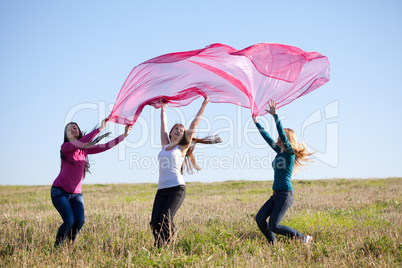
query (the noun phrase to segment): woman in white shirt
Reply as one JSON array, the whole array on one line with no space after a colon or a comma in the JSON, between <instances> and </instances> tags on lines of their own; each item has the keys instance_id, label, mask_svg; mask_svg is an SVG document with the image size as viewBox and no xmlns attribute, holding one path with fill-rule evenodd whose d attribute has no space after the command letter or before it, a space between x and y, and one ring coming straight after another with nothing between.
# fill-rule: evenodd
<instances>
[{"instance_id":1,"label":"woman in white shirt","mask_svg":"<svg viewBox=\"0 0 402 268\"><path fill-rule=\"evenodd\" d=\"M196 163L193 153L192 155L196 143L201 143L212 144L221 142L220 138L216 136L199 139L193 137L197 126L204 111L206 104L210 101L206 94L205 98L199 111L187 131L182 124L174 124L168 135L167 128L167 122L165 110L166 105L166 101L161 99L161 137L162 149L158 156L159 164L159 176L158 189L155 197L150 225L155 239L155 245L159 247L163 246L170 242L175 234L177 233L177 229L173 223L173 219L177 211L184 201L186 190L182 173L185 166L187 173L191 174L194 167L198 172L200 169Z\"/></svg>"}]
</instances>

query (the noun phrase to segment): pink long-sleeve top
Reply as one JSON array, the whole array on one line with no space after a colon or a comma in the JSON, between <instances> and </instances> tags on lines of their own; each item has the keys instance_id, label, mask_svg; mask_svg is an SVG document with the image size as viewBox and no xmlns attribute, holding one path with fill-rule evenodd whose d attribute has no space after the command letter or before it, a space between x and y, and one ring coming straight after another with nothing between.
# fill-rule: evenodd
<instances>
[{"instance_id":1,"label":"pink long-sleeve top","mask_svg":"<svg viewBox=\"0 0 402 268\"><path fill-rule=\"evenodd\" d=\"M61 147L61 153L69 159L70 161L67 162L62 160L61 163L61 169L59 174L55 180L52 186L59 187L63 188L67 193L81 193L82 187L82 183L84 171L86 160L87 154L95 154L103 152L111 148L119 143L125 139L123 134L105 144L100 144L84 147L100 132L99 127L91 132L80 139L72 142L65 142Z\"/></svg>"}]
</instances>

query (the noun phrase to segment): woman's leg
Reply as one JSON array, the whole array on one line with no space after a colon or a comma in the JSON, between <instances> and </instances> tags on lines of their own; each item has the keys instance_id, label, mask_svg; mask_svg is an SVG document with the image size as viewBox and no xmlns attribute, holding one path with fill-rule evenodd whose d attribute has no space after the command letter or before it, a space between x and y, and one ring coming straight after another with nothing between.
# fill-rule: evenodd
<instances>
[{"instance_id":1,"label":"woman's leg","mask_svg":"<svg viewBox=\"0 0 402 268\"><path fill-rule=\"evenodd\" d=\"M286 192L282 192L278 194L273 196L274 204L268 225L270 230L275 233L288 236L292 238L302 238L303 236L301 233L289 227L284 225L279 225L286 212L293 202L293 193L289 191Z\"/></svg>"},{"instance_id":2,"label":"woman's leg","mask_svg":"<svg viewBox=\"0 0 402 268\"><path fill-rule=\"evenodd\" d=\"M173 222L173 220L178 210L181 206L185 199L186 189L184 185L181 185L173 188L169 188L169 193L166 200L161 212L160 222L162 223L162 233L165 241L169 242L169 240L173 237L177 230Z\"/></svg>"},{"instance_id":3,"label":"woman's leg","mask_svg":"<svg viewBox=\"0 0 402 268\"><path fill-rule=\"evenodd\" d=\"M167 198L166 192L162 189L157 191L154 201L151 217L150 226L155 239L155 246L159 246L163 244L162 238L160 236L161 223L159 220L162 213L162 210Z\"/></svg>"},{"instance_id":4,"label":"woman's leg","mask_svg":"<svg viewBox=\"0 0 402 268\"><path fill-rule=\"evenodd\" d=\"M274 233L268 228L267 219L271 214L274 204L273 200L271 195L271 197L261 208L258 212L255 218L257 224L259 228L270 243L274 243L276 240Z\"/></svg>"},{"instance_id":5,"label":"woman's leg","mask_svg":"<svg viewBox=\"0 0 402 268\"><path fill-rule=\"evenodd\" d=\"M84 203L84 199L82 194L71 194L69 200L73 211L74 217L74 225L73 225L70 233L69 234L69 239L73 244L77 235L80 231L85 222Z\"/></svg>"},{"instance_id":6,"label":"woman's leg","mask_svg":"<svg viewBox=\"0 0 402 268\"><path fill-rule=\"evenodd\" d=\"M52 203L59 213L63 220L63 224L59 227L54 246L57 247L62 243L69 234L74 224L74 217L73 210L69 201L68 195L65 191L60 188L52 187L51 192Z\"/></svg>"}]
</instances>

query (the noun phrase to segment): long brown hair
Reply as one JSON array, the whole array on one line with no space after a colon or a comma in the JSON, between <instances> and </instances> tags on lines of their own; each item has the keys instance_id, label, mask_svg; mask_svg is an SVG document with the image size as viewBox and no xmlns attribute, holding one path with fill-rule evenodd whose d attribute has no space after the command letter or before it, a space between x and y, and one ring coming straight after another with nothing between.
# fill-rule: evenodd
<instances>
[{"instance_id":1,"label":"long brown hair","mask_svg":"<svg viewBox=\"0 0 402 268\"><path fill-rule=\"evenodd\" d=\"M293 151L295 155L295 160L293 172L296 173L302 168L305 168L305 163L308 162L314 162L308 157L315 153L315 152L312 153L308 152L306 148L304 143L298 143L296 135L293 130L288 128L284 128L285 133L287 138L293 149ZM283 145L282 141L278 138L278 140L277 144L282 147Z\"/></svg>"},{"instance_id":2,"label":"long brown hair","mask_svg":"<svg viewBox=\"0 0 402 268\"><path fill-rule=\"evenodd\" d=\"M208 136L204 138L197 138L193 137L190 141L186 135L187 130L185 130L182 139L176 144L181 145L186 145L191 144L186 153L185 158L183 164L181 168L181 173L183 174L185 169L188 174L192 174L194 173L193 169L197 169L197 172L202 169L197 165L193 152L197 143L208 144L214 144L222 142L221 138L216 135L212 136ZM185 129L182 124L175 124L172 128L169 134L169 138L171 141L171 133L173 130L177 125L181 126Z\"/></svg>"},{"instance_id":3,"label":"long brown hair","mask_svg":"<svg viewBox=\"0 0 402 268\"><path fill-rule=\"evenodd\" d=\"M62 143L70 142L70 141L67 136L67 127L72 124L76 125L79 131L79 135L77 139L78 140L82 138L82 137L86 134L82 132L77 123L73 122L69 122L65 127L64 132L64 142ZM111 132L109 132L96 136L92 141L87 144L84 148L91 146L97 143L105 137L109 136ZM90 166L89 159L87 156L84 169L83 178L85 178L87 172L91 173L90 172L89 170ZM68 158L67 156L63 154L60 149L60 154L61 160L62 160L72 165L73 161L73 160Z\"/></svg>"}]
</instances>

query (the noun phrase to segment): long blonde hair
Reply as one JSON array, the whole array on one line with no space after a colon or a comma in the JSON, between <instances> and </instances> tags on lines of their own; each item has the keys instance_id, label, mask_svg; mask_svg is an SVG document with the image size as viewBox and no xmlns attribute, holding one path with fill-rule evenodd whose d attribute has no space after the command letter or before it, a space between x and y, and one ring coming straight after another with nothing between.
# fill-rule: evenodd
<instances>
[{"instance_id":1,"label":"long blonde hair","mask_svg":"<svg viewBox=\"0 0 402 268\"><path fill-rule=\"evenodd\" d=\"M181 168L181 172L183 175L185 169L188 174L192 174L194 173L193 168L197 170L197 172L202 169L197 165L195 158L193 154L193 152L197 143L208 144L214 144L222 142L221 138L216 135L212 136L208 136L204 138L197 138L193 137L190 142L190 140L186 136L186 130L184 130L183 137L179 140L172 143L170 144L181 145L186 145L190 144L190 146L187 151L185 157L183 164ZM183 125L181 124L175 124L172 128L169 134L169 138L171 141L171 133L173 130L177 125L181 126L185 129Z\"/></svg>"},{"instance_id":2,"label":"long blonde hair","mask_svg":"<svg viewBox=\"0 0 402 268\"><path fill-rule=\"evenodd\" d=\"M295 133L292 129L286 128L284 128L285 133L287 138L293 149L293 151L295 155L295 160L293 172L296 173L302 168L305 168L305 163L308 162L314 162L308 157L315 153L315 152L312 153L308 152L306 148L304 143L298 143L297 138ZM283 145L282 141L278 138L278 140L277 144L282 147L283 147Z\"/></svg>"}]
</instances>

